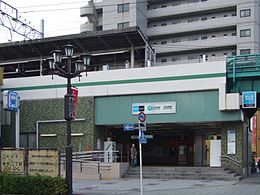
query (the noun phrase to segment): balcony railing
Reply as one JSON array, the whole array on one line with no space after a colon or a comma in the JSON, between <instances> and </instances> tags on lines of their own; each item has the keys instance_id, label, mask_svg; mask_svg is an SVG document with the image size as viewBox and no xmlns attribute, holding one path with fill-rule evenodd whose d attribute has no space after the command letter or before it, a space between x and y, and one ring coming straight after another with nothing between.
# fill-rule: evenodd
<instances>
[{"instance_id":1,"label":"balcony railing","mask_svg":"<svg viewBox=\"0 0 260 195\"><path fill-rule=\"evenodd\" d=\"M204 21L200 21L190 22L175 24L171 24L163 26L159 26L148 28L148 36L152 37L153 36L157 36L169 34L177 34L186 32L190 32L204 30L211 29L215 29L219 28L236 26L236 17L234 16L230 16L232 17L227 17L212 19Z\"/></svg>"},{"instance_id":2,"label":"balcony railing","mask_svg":"<svg viewBox=\"0 0 260 195\"><path fill-rule=\"evenodd\" d=\"M227 36L223 37L211 38L203 40L200 39L192 41L186 41L161 45L151 45L156 49L156 53L171 53L183 51L198 50L204 50L208 48L225 47L229 46L236 45L236 36Z\"/></svg>"},{"instance_id":3,"label":"balcony railing","mask_svg":"<svg viewBox=\"0 0 260 195\"><path fill-rule=\"evenodd\" d=\"M148 10L148 18L151 19L157 18L160 17L168 17L175 15L179 15L184 14L197 12L201 11L205 11L209 10L218 9L229 7L236 6L237 2L237 0L208 0L208 1L189 3L179 4L161 7L154 9L155 8Z\"/></svg>"}]
</instances>

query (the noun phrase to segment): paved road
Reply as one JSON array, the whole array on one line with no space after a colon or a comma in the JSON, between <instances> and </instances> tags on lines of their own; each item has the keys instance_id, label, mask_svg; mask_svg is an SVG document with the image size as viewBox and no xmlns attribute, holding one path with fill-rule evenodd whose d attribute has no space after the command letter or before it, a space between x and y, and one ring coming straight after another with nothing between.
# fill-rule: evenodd
<instances>
[{"instance_id":1,"label":"paved road","mask_svg":"<svg viewBox=\"0 0 260 195\"><path fill-rule=\"evenodd\" d=\"M186 180L164 179L144 179L143 181L144 195L231 195L260 195L260 174L256 174L258 175L253 175L238 182L236 181L220 181L198 180ZM127 195L140 195L140 184L138 179L117 179L115 180L103 180L99 181L95 180L78 180L74 181L74 187L73 187L75 195L120 195L118 194Z\"/></svg>"}]
</instances>

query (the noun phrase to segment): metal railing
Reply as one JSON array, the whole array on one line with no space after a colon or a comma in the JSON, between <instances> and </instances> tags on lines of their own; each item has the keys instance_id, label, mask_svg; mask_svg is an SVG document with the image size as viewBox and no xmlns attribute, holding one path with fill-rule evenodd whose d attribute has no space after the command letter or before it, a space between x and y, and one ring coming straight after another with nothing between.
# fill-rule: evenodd
<instances>
[{"instance_id":1,"label":"metal railing","mask_svg":"<svg viewBox=\"0 0 260 195\"><path fill-rule=\"evenodd\" d=\"M122 162L122 152L118 151L119 150L107 151L108 152L101 151L97 150L99 151L91 151L77 152L73 152L72 157L73 162L78 160L85 161L96 161L105 162L105 155L106 157L107 155L107 159L106 160L109 162ZM60 156L61 159L64 159L65 157L65 153L62 153Z\"/></svg>"},{"instance_id":2,"label":"metal railing","mask_svg":"<svg viewBox=\"0 0 260 195\"><path fill-rule=\"evenodd\" d=\"M116 162L122 162L122 154L118 150L114 150L114 151L107 152L101 151L94 151L74 152L72 155L73 172L81 174L81 173L89 175L101 175L103 171L107 171L111 170L111 163ZM65 155L63 152L61 155L60 153L60 175L64 175L65 171L65 166L66 162Z\"/></svg>"},{"instance_id":3,"label":"metal railing","mask_svg":"<svg viewBox=\"0 0 260 195\"><path fill-rule=\"evenodd\" d=\"M237 56L227 57L226 61L226 65L227 75L229 78L233 78L234 83L237 76L245 76L250 74L247 73L253 72L258 72L260 69L260 54L252 54L248 55L243 55ZM251 74L252 77L255 74ZM242 74L245 73L246 73L248 74Z\"/></svg>"}]
</instances>

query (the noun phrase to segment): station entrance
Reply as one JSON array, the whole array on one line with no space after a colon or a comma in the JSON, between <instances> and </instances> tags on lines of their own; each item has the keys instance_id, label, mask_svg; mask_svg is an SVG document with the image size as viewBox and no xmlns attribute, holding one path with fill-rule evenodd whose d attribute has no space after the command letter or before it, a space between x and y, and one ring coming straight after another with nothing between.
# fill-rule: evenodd
<instances>
[{"instance_id":1,"label":"station entrance","mask_svg":"<svg viewBox=\"0 0 260 195\"><path fill-rule=\"evenodd\" d=\"M172 124L157 124L151 125L147 124L147 131L144 133L147 137L147 144L142 144L143 162L144 165L159 166L210 166L210 140L221 140L221 133L220 124L214 123L208 123L206 124L184 124L180 125ZM117 150L119 150L122 155L121 159L125 162L129 162L130 150L131 145L134 143L138 149L139 145L138 138L138 130L124 132L122 126L114 126L112 127L104 127L98 130L103 132L104 140L108 138L115 142Z\"/></svg>"}]
</instances>

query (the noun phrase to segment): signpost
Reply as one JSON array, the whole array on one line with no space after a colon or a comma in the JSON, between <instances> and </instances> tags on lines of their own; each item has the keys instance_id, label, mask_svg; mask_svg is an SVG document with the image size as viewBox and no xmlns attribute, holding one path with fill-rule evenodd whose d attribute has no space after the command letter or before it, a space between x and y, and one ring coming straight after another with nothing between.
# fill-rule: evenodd
<instances>
[{"instance_id":1,"label":"signpost","mask_svg":"<svg viewBox=\"0 0 260 195\"><path fill-rule=\"evenodd\" d=\"M144 112L140 112L138 115L139 123L139 152L140 168L140 191L141 195L143 195L143 183L142 166L142 144L146 144L147 143L147 139L145 138L144 131L142 131L142 130L144 126L146 131L146 126L144 122L145 122L146 118L146 116Z\"/></svg>"},{"instance_id":2,"label":"signpost","mask_svg":"<svg viewBox=\"0 0 260 195\"><path fill-rule=\"evenodd\" d=\"M140 169L140 191L141 195L143 195L143 183L142 166L142 144L146 144L147 142L147 138L144 133L145 130L146 132L146 124L145 122L146 118L146 114L142 111L144 111L144 107L142 107L138 106L137 108L133 108L133 110L136 109L139 111L138 118L139 123L138 124L138 128L139 136L138 134L139 144L139 151ZM136 129L134 124L130 123L125 123L127 124L123 124L124 131L133 131ZM153 137L153 135L150 135L149 138L152 139ZM135 138L135 136L132 137Z\"/></svg>"},{"instance_id":3,"label":"signpost","mask_svg":"<svg viewBox=\"0 0 260 195\"><path fill-rule=\"evenodd\" d=\"M15 112L15 144L16 148L19 148L20 146L20 141L19 143L20 137L20 117L19 100L20 98L17 92L9 90L3 92L3 108L6 110L13 112Z\"/></svg>"},{"instance_id":4,"label":"signpost","mask_svg":"<svg viewBox=\"0 0 260 195\"><path fill-rule=\"evenodd\" d=\"M131 131L135 130L135 127L133 123L127 123L123 125L124 127L124 131Z\"/></svg>"}]
</instances>

